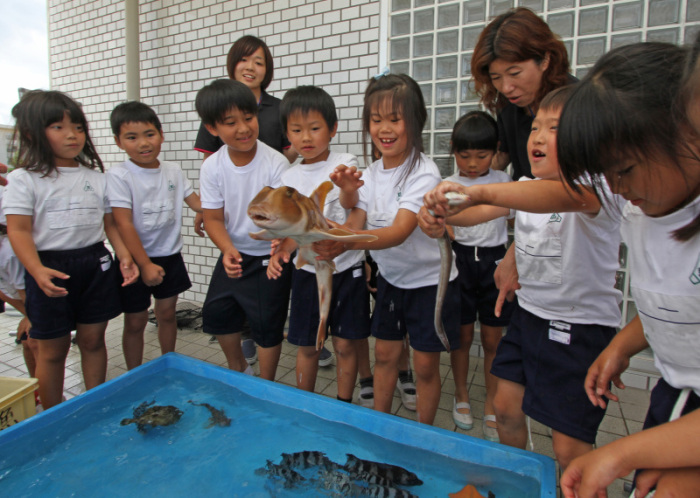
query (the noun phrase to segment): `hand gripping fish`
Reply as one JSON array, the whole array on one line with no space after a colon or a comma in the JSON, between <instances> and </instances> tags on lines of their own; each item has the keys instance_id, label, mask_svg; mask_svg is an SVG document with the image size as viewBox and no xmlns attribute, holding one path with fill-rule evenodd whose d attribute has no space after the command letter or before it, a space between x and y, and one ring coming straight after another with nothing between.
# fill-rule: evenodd
<instances>
[{"instance_id":1,"label":"hand gripping fish","mask_svg":"<svg viewBox=\"0 0 700 498\"><path fill-rule=\"evenodd\" d=\"M257 226L264 230L249 235L255 240L270 240L288 237L296 241L299 246L299 254L296 267L300 268L306 264L314 264L318 289L320 319L315 348L320 351L326 338L327 324L332 288L332 275L335 270L334 262L316 260L317 255L312 248L313 242L324 240L334 240L342 242L369 242L376 240L377 236L358 234L336 228L331 228L325 218L322 209L327 193L334 187L330 181L325 181L308 197L300 194L296 189L284 186L274 189L270 187L264 187L248 205L248 215Z\"/></svg>"},{"instance_id":2,"label":"hand gripping fish","mask_svg":"<svg viewBox=\"0 0 700 498\"><path fill-rule=\"evenodd\" d=\"M434 324L437 335L441 342L448 352L450 352L450 345L444 327L442 319L442 312L443 304L446 293L453 260L453 253L451 245L451 240L446 228L443 235L437 240L440 252L440 257L441 261L434 316ZM464 194L453 192L448 192L444 195L448 200L448 206L456 206L465 202L469 198ZM429 210L430 214L434 217L434 212Z\"/></svg>"}]
</instances>

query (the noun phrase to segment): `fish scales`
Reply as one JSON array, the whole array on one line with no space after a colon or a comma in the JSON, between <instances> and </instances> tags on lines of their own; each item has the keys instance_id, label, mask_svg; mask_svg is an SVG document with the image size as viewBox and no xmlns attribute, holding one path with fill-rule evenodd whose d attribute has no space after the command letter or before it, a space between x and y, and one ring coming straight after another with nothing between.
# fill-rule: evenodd
<instances>
[{"instance_id":1,"label":"fish scales","mask_svg":"<svg viewBox=\"0 0 700 498\"><path fill-rule=\"evenodd\" d=\"M412 472L399 466L383 463L360 459L352 454L347 454L347 460L344 469L351 473L358 471L362 471L377 475L391 481L396 484L410 486L423 484L423 482Z\"/></svg>"},{"instance_id":2,"label":"fish scales","mask_svg":"<svg viewBox=\"0 0 700 498\"><path fill-rule=\"evenodd\" d=\"M331 461L323 452L315 451L302 451L290 454L286 453L282 453L283 458L281 464L294 468L306 469L311 467L318 466L329 469L337 468L337 464Z\"/></svg>"}]
</instances>

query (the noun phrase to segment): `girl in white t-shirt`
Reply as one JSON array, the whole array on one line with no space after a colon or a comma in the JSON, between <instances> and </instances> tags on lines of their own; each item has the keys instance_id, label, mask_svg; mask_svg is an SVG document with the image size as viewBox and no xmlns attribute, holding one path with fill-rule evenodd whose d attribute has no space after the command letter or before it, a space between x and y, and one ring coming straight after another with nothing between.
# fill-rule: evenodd
<instances>
[{"instance_id":1,"label":"girl in white t-shirt","mask_svg":"<svg viewBox=\"0 0 700 498\"><path fill-rule=\"evenodd\" d=\"M38 356L35 373L39 381L39 395L45 409L58 404L62 398L65 362L71 342L71 331L76 329L76 341L80 349L85 388L90 389L105 381L107 359L104 337L107 321L121 313L117 291L117 277L111 254L104 245L105 231L120 260L124 286L133 283L140 273L119 237L107 202L102 164L89 136L87 122L79 104L61 92L38 90L26 93L12 111L16 121L15 135L19 141L17 168L8 177L9 182L3 200L3 208L7 217L8 235L15 253L26 270L26 312L32 325L30 335L38 344Z\"/></svg>"},{"instance_id":2,"label":"girl in white t-shirt","mask_svg":"<svg viewBox=\"0 0 700 498\"><path fill-rule=\"evenodd\" d=\"M342 189L341 202L345 208L358 207L349 215L361 218L355 226L367 226L363 232L379 237L375 242L347 244L350 249L368 249L378 266L377 300L372 319L372 334L376 338L374 384L375 410L391 412L394 388L397 383L402 342L407 334L414 352L413 358L416 381L418 422L433 424L441 392L441 381L439 369L440 352L445 350L434 328L435 299L440 269L440 255L437 242L427 237L417 226L416 214L422 204L422 196L440 182L441 177L436 165L422 153L421 135L427 114L421 91L416 82L406 75L381 75L371 79L366 90L363 114L363 132L366 144L371 137L372 156L380 158L369 166L362 177L365 184L360 188L359 172L352 168L339 167L330 177ZM456 278L457 272L454 263L450 270L450 284L443 308L443 321L451 349L458 348L459 302Z\"/></svg>"},{"instance_id":3,"label":"girl in white t-shirt","mask_svg":"<svg viewBox=\"0 0 700 498\"><path fill-rule=\"evenodd\" d=\"M700 452L696 449L700 428L700 256L700 86L700 35L691 51L666 43L639 43L618 48L601 57L565 106L560 125L559 156L567 181L583 173L605 176L612 191L628 200L623 212L622 236L628 248L631 291L639 315L624 327L591 367L585 385L591 402L604 407L606 399L618 400L609 383L624 389L620 376L628 366L631 357L648 346L653 350L655 363L662 375L653 390L643 432L620 439L573 462L561 480L565 496L592 496L603 491L615 479L635 469L655 469L638 475L636 496L644 496L651 486L656 486L658 496L696 496L700 485ZM678 399L685 415L675 422L667 423Z\"/></svg>"}]
</instances>

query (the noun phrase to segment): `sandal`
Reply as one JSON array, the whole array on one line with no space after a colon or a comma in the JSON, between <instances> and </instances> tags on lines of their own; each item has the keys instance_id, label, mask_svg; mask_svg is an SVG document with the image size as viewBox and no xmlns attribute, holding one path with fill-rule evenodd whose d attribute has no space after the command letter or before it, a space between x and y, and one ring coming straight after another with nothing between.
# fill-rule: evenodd
<instances>
[{"instance_id":1,"label":"sandal","mask_svg":"<svg viewBox=\"0 0 700 498\"><path fill-rule=\"evenodd\" d=\"M473 418L471 414L470 403L466 402L457 402L456 399L453 399L453 409L452 414L454 423L460 428L464 430L470 430L473 426ZM469 410L469 413L463 413L458 410L465 409Z\"/></svg>"},{"instance_id":2,"label":"sandal","mask_svg":"<svg viewBox=\"0 0 700 498\"><path fill-rule=\"evenodd\" d=\"M484 438L489 441L495 442L499 442L499 438L497 428L491 426L486 423L491 422L496 423L496 415L485 415L483 421L483 427L482 425L483 430Z\"/></svg>"}]
</instances>

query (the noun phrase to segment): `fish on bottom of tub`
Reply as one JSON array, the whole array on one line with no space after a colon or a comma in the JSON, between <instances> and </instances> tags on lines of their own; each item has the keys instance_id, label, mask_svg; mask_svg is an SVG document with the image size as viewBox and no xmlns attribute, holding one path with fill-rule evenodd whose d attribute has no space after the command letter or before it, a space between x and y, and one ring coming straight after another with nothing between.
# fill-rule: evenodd
<instances>
[{"instance_id":1,"label":"fish on bottom of tub","mask_svg":"<svg viewBox=\"0 0 700 498\"><path fill-rule=\"evenodd\" d=\"M322 211L327 193L333 188L332 182L326 180L308 198L293 188L284 186L276 188L264 187L249 204L247 213L255 225L261 228L261 231L249 234L255 240L271 240L289 237L299 245L296 268L300 268L306 264L313 264L315 269L319 296L319 328L317 334L316 349L320 351L326 338L327 324L332 288L332 277L335 267L334 262L316 260L317 253L313 251L312 244L317 241L332 240L343 242L370 242L377 239L376 235L356 234L346 230L331 227L325 218Z\"/></svg>"}]
</instances>

